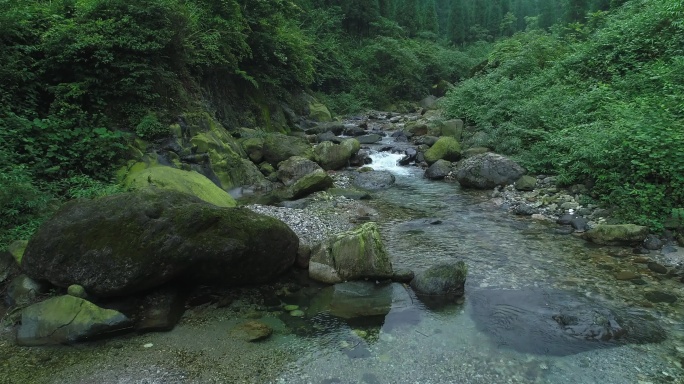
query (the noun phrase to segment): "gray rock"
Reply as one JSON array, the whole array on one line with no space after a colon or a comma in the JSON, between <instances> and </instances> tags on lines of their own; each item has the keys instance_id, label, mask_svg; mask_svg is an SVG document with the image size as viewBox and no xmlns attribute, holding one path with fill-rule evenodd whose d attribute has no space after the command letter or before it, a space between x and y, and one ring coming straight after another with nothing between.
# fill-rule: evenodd
<instances>
[{"instance_id":1,"label":"gray rock","mask_svg":"<svg viewBox=\"0 0 684 384\"><path fill-rule=\"evenodd\" d=\"M309 275L312 279L326 283L338 283L344 281L365 278L391 278L393 271L391 262L380 237L379 231L376 223L368 222L351 231L341 233L323 242L312 251L312 255L309 265Z\"/></svg>"},{"instance_id":2,"label":"gray rock","mask_svg":"<svg viewBox=\"0 0 684 384\"><path fill-rule=\"evenodd\" d=\"M320 142L329 141L333 142L338 139L336 135L332 132L331 131L327 131L319 134L316 136L316 140L319 144Z\"/></svg>"},{"instance_id":3,"label":"gray rock","mask_svg":"<svg viewBox=\"0 0 684 384\"><path fill-rule=\"evenodd\" d=\"M530 216L534 214L539 213L538 209L528 204L518 204L513 210L513 211L516 215L525 216Z\"/></svg>"},{"instance_id":4,"label":"gray rock","mask_svg":"<svg viewBox=\"0 0 684 384\"><path fill-rule=\"evenodd\" d=\"M34 301L38 295L47 291L47 286L23 274L14 278L7 288L7 293L5 297L5 304L9 307L27 305Z\"/></svg>"},{"instance_id":5,"label":"gray rock","mask_svg":"<svg viewBox=\"0 0 684 384\"><path fill-rule=\"evenodd\" d=\"M572 222L577 216L569 214L563 214L556 220L557 224L564 225L571 225Z\"/></svg>"},{"instance_id":6,"label":"gray rock","mask_svg":"<svg viewBox=\"0 0 684 384\"><path fill-rule=\"evenodd\" d=\"M418 152L417 152L415 148L407 148L404 152L404 157L399 160L397 164L404 166L408 165L410 162L415 160Z\"/></svg>"},{"instance_id":7,"label":"gray rock","mask_svg":"<svg viewBox=\"0 0 684 384\"><path fill-rule=\"evenodd\" d=\"M394 270L394 273L392 277L392 281L400 283L409 283L414 279L415 275L415 274L412 270L404 268L402 268Z\"/></svg>"},{"instance_id":8,"label":"gray rock","mask_svg":"<svg viewBox=\"0 0 684 384\"><path fill-rule=\"evenodd\" d=\"M462 186L481 189L490 189L496 186L501 186L511 184L520 178L526 172L523 168L513 161L503 156L492 153L485 153L467 158L461 161L455 169L455 177Z\"/></svg>"},{"instance_id":9,"label":"gray rock","mask_svg":"<svg viewBox=\"0 0 684 384\"><path fill-rule=\"evenodd\" d=\"M277 133L272 133L265 137L262 151L264 160L276 168L280 162L284 161L293 156L298 156L313 159L313 152L311 146L305 138L285 135Z\"/></svg>"},{"instance_id":10,"label":"gray rock","mask_svg":"<svg viewBox=\"0 0 684 384\"><path fill-rule=\"evenodd\" d=\"M366 135L357 136L356 138L359 142L361 144L371 144L379 142L382 138L380 135L376 134L364 134Z\"/></svg>"},{"instance_id":11,"label":"gray rock","mask_svg":"<svg viewBox=\"0 0 684 384\"><path fill-rule=\"evenodd\" d=\"M651 291L645 293L644 296L648 301L655 303L671 303L669 304L675 303L679 298L675 295L670 293L659 291Z\"/></svg>"},{"instance_id":12,"label":"gray rock","mask_svg":"<svg viewBox=\"0 0 684 384\"><path fill-rule=\"evenodd\" d=\"M601 224L591 229L583 234L584 239L597 244L608 245L625 245L642 243L648 234L649 231L647 227L630 224L621 224L615 225Z\"/></svg>"},{"instance_id":13,"label":"gray rock","mask_svg":"<svg viewBox=\"0 0 684 384\"><path fill-rule=\"evenodd\" d=\"M464 286L467 274L467 267L463 261L442 263L431 267L417 274L411 282L411 286L418 295L437 296L462 297L464 293Z\"/></svg>"},{"instance_id":14,"label":"gray rock","mask_svg":"<svg viewBox=\"0 0 684 384\"><path fill-rule=\"evenodd\" d=\"M643 245L645 249L652 250L658 250L662 248L663 244L663 242L656 236L652 234L649 234L644 241Z\"/></svg>"},{"instance_id":15,"label":"gray rock","mask_svg":"<svg viewBox=\"0 0 684 384\"><path fill-rule=\"evenodd\" d=\"M666 274L668 273L668 269L664 266L656 262L651 261L647 263L647 267L652 271L661 274Z\"/></svg>"},{"instance_id":16,"label":"gray rock","mask_svg":"<svg viewBox=\"0 0 684 384\"><path fill-rule=\"evenodd\" d=\"M30 241L22 262L22 267L28 275L37 280L46 280L59 287L67 287L72 284L81 284L91 296L119 296L143 291L180 278L204 284L217 284L229 286L265 283L294 265L299 242L297 235L283 222L242 208L222 208L205 202L195 197L176 192L147 189L90 200L77 200L66 204L50 219L44 223Z\"/></svg>"},{"instance_id":17,"label":"gray rock","mask_svg":"<svg viewBox=\"0 0 684 384\"><path fill-rule=\"evenodd\" d=\"M395 182L395 176L391 173L387 171L371 171L369 172L364 172L357 174L352 183L356 187L372 191L390 188Z\"/></svg>"},{"instance_id":18,"label":"gray rock","mask_svg":"<svg viewBox=\"0 0 684 384\"><path fill-rule=\"evenodd\" d=\"M451 172L452 166L452 162L445 160L438 160L430 166L425 172L425 177L432 180L439 180L444 178Z\"/></svg>"},{"instance_id":19,"label":"gray rock","mask_svg":"<svg viewBox=\"0 0 684 384\"><path fill-rule=\"evenodd\" d=\"M517 190L522 191L532 191L536 187L537 179L534 177L526 175L523 175L516 181L514 185Z\"/></svg>"},{"instance_id":20,"label":"gray rock","mask_svg":"<svg viewBox=\"0 0 684 384\"><path fill-rule=\"evenodd\" d=\"M264 340L271 336L274 330L268 325L263 322L255 320L249 320L237 326L231 330L231 334L236 337L242 340L250 342L255 342L259 341Z\"/></svg>"},{"instance_id":21,"label":"gray rock","mask_svg":"<svg viewBox=\"0 0 684 384\"><path fill-rule=\"evenodd\" d=\"M586 218L580 217L574 217L570 222L570 224L575 230L580 231L586 231L588 228L588 221Z\"/></svg>"},{"instance_id":22,"label":"gray rock","mask_svg":"<svg viewBox=\"0 0 684 384\"><path fill-rule=\"evenodd\" d=\"M129 319L121 313L113 310L101 308L91 302L67 295L49 299L32 305L22 311L21 324L17 333L17 344L25 346L31 346L70 343L92 338L128 327L130 323Z\"/></svg>"}]
</instances>

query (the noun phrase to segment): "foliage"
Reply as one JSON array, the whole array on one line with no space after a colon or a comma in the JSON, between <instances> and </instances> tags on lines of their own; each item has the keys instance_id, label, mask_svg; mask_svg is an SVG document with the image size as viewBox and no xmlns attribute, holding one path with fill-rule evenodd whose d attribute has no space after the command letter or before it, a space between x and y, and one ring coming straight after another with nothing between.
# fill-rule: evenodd
<instances>
[{"instance_id":1,"label":"foliage","mask_svg":"<svg viewBox=\"0 0 684 384\"><path fill-rule=\"evenodd\" d=\"M170 132L169 127L162 124L154 113L149 113L143 117L136 127L135 132L139 137L146 139L151 140L159 138L163 138L169 136Z\"/></svg>"},{"instance_id":2,"label":"foliage","mask_svg":"<svg viewBox=\"0 0 684 384\"><path fill-rule=\"evenodd\" d=\"M557 174L560 182L567 184L581 183L591 186L593 197L614 208L621 218L658 228L674 209L684 208L684 165L679 155L684 149L684 74L684 29L667 17L672 11L668 5L648 0L628 2L620 11L604 16L594 30L579 26L586 36L565 33L553 34L537 30L519 33L496 44L486 65L479 75L462 83L449 94L444 105L450 115L464 118L481 131L479 143L516 157L532 172Z\"/></svg>"}]
</instances>

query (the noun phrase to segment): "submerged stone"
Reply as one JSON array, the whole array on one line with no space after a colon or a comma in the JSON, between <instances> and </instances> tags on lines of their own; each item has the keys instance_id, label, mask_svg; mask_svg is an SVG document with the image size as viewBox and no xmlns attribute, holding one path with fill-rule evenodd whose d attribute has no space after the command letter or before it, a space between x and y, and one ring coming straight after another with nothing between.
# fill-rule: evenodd
<instances>
[{"instance_id":1,"label":"submerged stone","mask_svg":"<svg viewBox=\"0 0 684 384\"><path fill-rule=\"evenodd\" d=\"M468 294L468 301L472 308L470 312L478 328L487 334L495 344L521 352L542 355L564 356L600 348L604 348L631 343L639 344L663 342L666 338L665 332L658 322L643 311L627 308L612 308L600 302L559 290L508 290L482 289Z\"/></svg>"}]
</instances>

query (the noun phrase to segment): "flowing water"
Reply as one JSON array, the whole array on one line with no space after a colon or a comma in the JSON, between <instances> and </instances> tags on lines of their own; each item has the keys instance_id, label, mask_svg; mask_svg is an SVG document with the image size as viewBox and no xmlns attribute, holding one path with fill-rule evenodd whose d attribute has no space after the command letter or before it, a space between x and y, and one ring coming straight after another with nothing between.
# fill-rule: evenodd
<instances>
[{"instance_id":1,"label":"flowing water","mask_svg":"<svg viewBox=\"0 0 684 384\"><path fill-rule=\"evenodd\" d=\"M672 279L661 278L630 262L630 250L613 247L596 247L570 235L555 234L553 225L510 215L491 203L488 193L461 190L456 183L427 181L418 168L396 167L397 154L375 154L373 168L391 170L397 178L395 187L376 193L369 204L379 212L379 225L394 266L419 271L442 261L463 259L469 267L465 301L435 308L424 305L406 285L394 284L389 287L390 303L388 314L355 324L322 312L304 319L282 314L247 313L229 308L217 309L194 324L197 310L170 333L149 334L68 349L32 349L29 356L2 364L25 364L41 378L32 382L69 383L314 383L419 383L423 384L470 383L683 383L684 331L683 284ZM605 344L580 341L580 348L564 348L564 335L535 334L549 324L536 324L533 316L573 302L577 311L594 305L640 312L643 327L662 327L666 336L658 342ZM274 336L260 343L246 343L227 338L227 330L242 318L260 318L274 328ZM679 295L679 302L650 304L643 293L657 290ZM641 280L620 282L614 278L615 270L640 268ZM286 299L305 308L312 304L306 288ZM481 296L506 306L505 310L477 307Z\"/></svg>"}]
</instances>

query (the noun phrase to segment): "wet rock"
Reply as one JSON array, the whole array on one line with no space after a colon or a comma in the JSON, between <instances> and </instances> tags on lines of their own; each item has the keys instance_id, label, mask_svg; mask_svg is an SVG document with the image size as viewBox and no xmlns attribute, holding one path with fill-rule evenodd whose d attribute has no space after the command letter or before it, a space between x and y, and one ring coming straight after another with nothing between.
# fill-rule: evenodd
<instances>
[{"instance_id":1,"label":"wet rock","mask_svg":"<svg viewBox=\"0 0 684 384\"><path fill-rule=\"evenodd\" d=\"M235 327L231 332L232 335L242 340L250 342L255 342L259 341L264 340L271 336L273 332L272 328L266 324L260 321L255 320L251 320L243 323Z\"/></svg>"},{"instance_id":2,"label":"wet rock","mask_svg":"<svg viewBox=\"0 0 684 384\"><path fill-rule=\"evenodd\" d=\"M374 282L358 281L354 281L332 285L323 289L315 296L306 312L308 317L313 317L320 313L326 313L339 318L348 319L359 319L380 316L385 316L391 310L392 300L393 284L375 284Z\"/></svg>"},{"instance_id":3,"label":"wet rock","mask_svg":"<svg viewBox=\"0 0 684 384\"><path fill-rule=\"evenodd\" d=\"M675 295L670 293L659 291L652 291L644 293L644 297L649 301L653 303L671 303L669 304L675 303L679 298Z\"/></svg>"},{"instance_id":4,"label":"wet rock","mask_svg":"<svg viewBox=\"0 0 684 384\"><path fill-rule=\"evenodd\" d=\"M325 241L313 250L309 266L309 275L312 279L326 283L338 283L344 281L365 278L391 278L393 274L392 265L380 236L377 224L370 222L362 225L357 229L339 234Z\"/></svg>"},{"instance_id":5,"label":"wet rock","mask_svg":"<svg viewBox=\"0 0 684 384\"><path fill-rule=\"evenodd\" d=\"M432 180L440 180L445 178L451 171L452 163L446 160L438 160L430 166L425 172L425 177Z\"/></svg>"},{"instance_id":6,"label":"wet rock","mask_svg":"<svg viewBox=\"0 0 684 384\"><path fill-rule=\"evenodd\" d=\"M311 247L301 241L299 247L297 254L296 262L296 266L303 269L308 269L311 256Z\"/></svg>"},{"instance_id":7,"label":"wet rock","mask_svg":"<svg viewBox=\"0 0 684 384\"><path fill-rule=\"evenodd\" d=\"M454 171L456 179L462 186L467 187L481 189L490 189L498 186L511 184L517 180L524 174L525 170L515 162L503 156L492 153L485 153L465 159L458 164Z\"/></svg>"},{"instance_id":8,"label":"wet rock","mask_svg":"<svg viewBox=\"0 0 684 384\"><path fill-rule=\"evenodd\" d=\"M638 243L642 243L648 234L648 229L647 227L630 224L623 224L615 225L601 224L591 229L583 234L583 237L589 241L597 244L606 245L624 245Z\"/></svg>"},{"instance_id":9,"label":"wet rock","mask_svg":"<svg viewBox=\"0 0 684 384\"><path fill-rule=\"evenodd\" d=\"M386 189L391 187L395 182L395 176L391 173L387 171L372 171L368 172L359 173L352 182L353 185L359 188L372 191Z\"/></svg>"},{"instance_id":10,"label":"wet rock","mask_svg":"<svg viewBox=\"0 0 684 384\"><path fill-rule=\"evenodd\" d=\"M314 148L314 159L324 170L335 170L343 168L348 164L350 159L355 152L352 151L352 147L342 144L336 144L327 141L318 144Z\"/></svg>"},{"instance_id":11,"label":"wet rock","mask_svg":"<svg viewBox=\"0 0 684 384\"><path fill-rule=\"evenodd\" d=\"M14 278L7 288L7 292L5 298L5 304L9 307L26 305L34 301L38 295L46 292L48 287L46 285L27 276L22 274Z\"/></svg>"},{"instance_id":12,"label":"wet rock","mask_svg":"<svg viewBox=\"0 0 684 384\"><path fill-rule=\"evenodd\" d=\"M664 266L656 262L648 262L647 267L652 271L661 274L666 274L668 273L668 269Z\"/></svg>"},{"instance_id":13,"label":"wet rock","mask_svg":"<svg viewBox=\"0 0 684 384\"><path fill-rule=\"evenodd\" d=\"M523 191L532 191L536 187L537 179L534 177L526 175L522 175L515 183L514 186L516 190Z\"/></svg>"},{"instance_id":14,"label":"wet rock","mask_svg":"<svg viewBox=\"0 0 684 384\"><path fill-rule=\"evenodd\" d=\"M482 289L468 293L468 301L472 306L471 315L477 327L488 335L496 345L505 346L520 352L537 354L547 356L565 356L600 348L604 348L633 343L639 344L663 342L666 338L666 333L659 323L647 313L629 308L612 308L602 304L594 299L590 300L584 297L566 292L553 290L535 290L531 289L517 290Z\"/></svg>"},{"instance_id":15,"label":"wet rock","mask_svg":"<svg viewBox=\"0 0 684 384\"><path fill-rule=\"evenodd\" d=\"M528 204L518 204L513 210L513 211L516 215L525 216L530 216L539 212L538 208L536 208Z\"/></svg>"},{"instance_id":16,"label":"wet rock","mask_svg":"<svg viewBox=\"0 0 684 384\"><path fill-rule=\"evenodd\" d=\"M166 331L172 330L180 320L185 310L184 296L177 288L171 287L164 287L149 294L143 299L142 310L135 325L135 330L139 332Z\"/></svg>"},{"instance_id":17,"label":"wet rock","mask_svg":"<svg viewBox=\"0 0 684 384\"><path fill-rule=\"evenodd\" d=\"M623 271L618 272L614 277L618 280L629 280L636 279L640 277L640 275L632 271L623 270Z\"/></svg>"},{"instance_id":18,"label":"wet rock","mask_svg":"<svg viewBox=\"0 0 684 384\"><path fill-rule=\"evenodd\" d=\"M417 152L415 148L407 148L404 152L404 157L401 158L398 162L399 165L405 166L416 159Z\"/></svg>"},{"instance_id":19,"label":"wet rock","mask_svg":"<svg viewBox=\"0 0 684 384\"><path fill-rule=\"evenodd\" d=\"M588 220L582 217L576 217L571 220L570 224L575 230L580 231L586 231L588 228Z\"/></svg>"},{"instance_id":20,"label":"wet rock","mask_svg":"<svg viewBox=\"0 0 684 384\"><path fill-rule=\"evenodd\" d=\"M565 215L561 215L556 222L561 225L571 225L572 222L577 216L570 214L563 214Z\"/></svg>"},{"instance_id":21,"label":"wet rock","mask_svg":"<svg viewBox=\"0 0 684 384\"><path fill-rule=\"evenodd\" d=\"M266 136L263 146L263 156L266 161L276 168L280 162L284 161L293 156L298 156L310 159L313 159L313 152L310 144L305 138L285 135L277 133L273 133Z\"/></svg>"},{"instance_id":22,"label":"wet rock","mask_svg":"<svg viewBox=\"0 0 684 384\"><path fill-rule=\"evenodd\" d=\"M400 283L410 283L413 279L415 277L415 273L411 270L405 268L395 269L392 277L392 281Z\"/></svg>"},{"instance_id":23,"label":"wet rock","mask_svg":"<svg viewBox=\"0 0 684 384\"><path fill-rule=\"evenodd\" d=\"M123 193L92 200L77 200L66 204L50 219L44 223L30 241L22 262L22 267L28 275L36 280L46 280L59 287L67 287L72 284L81 284L90 295L105 297L127 295L159 286L173 279L184 279L207 285L216 284L232 286L267 282L294 265L299 242L297 235L282 221L241 208L221 208L180 192L151 190Z\"/></svg>"},{"instance_id":24,"label":"wet rock","mask_svg":"<svg viewBox=\"0 0 684 384\"><path fill-rule=\"evenodd\" d=\"M414 143L417 145L427 145L425 146L431 147L437 142L439 138L434 136L430 136L426 135L427 136L420 136L415 139Z\"/></svg>"},{"instance_id":25,"label":"wet rock","mask_svg":"<svg viewBox=\"0 0 684 384\"><path fill-rule=\"evenodd\" d=\"M22 311L21 324L17 333L17 344L25 346L31 346L70 343L92 338L129 327L130 321L124 314L113 310L101 308L91 302L67 295L53 298L31 305Z\"/></svg>"},{"instance_id":26,"label":"wet rock","mask_svg":"<svg viewBox=\"0 0 684 384\"><path fill-rule=\"evenodd\" d=\"M464 285L466 280L467 268L463 261L456 261L458 262L443 263L433 266L417 274L411 282L411 286L417 294L429 296L447 296L456 298L464 295Z\"/></svg>"},{"instance_id":27,"label":"wet rock","mask_svg":"<svg viewBox=\"0 0 684 384\"><path fill-rule=\"evenodd\" d=\"M286 199L298 199L308 195L314 192L325 190L333 185L333 180L319 165L312 161L305 158L294 156L280 163L277 173L278 179L282 181L287 188L285 195Z\"/></svg>"},{"instance_id":28,"label":"wet rock","mask_svg":"<svg viewBox=\"0 0 684 384\"><path fill-rule=\"evenodd\" d=\"M380 135L376 134L364 134L366 135L357 136L356 138L359 142L361 144L371 144L379 142L382 138Z\"/></svg>"},{"instance_id":29,"label":"wet rock","mask_svg":"<svg viewBox=\"0 0 684 384\"><path fill-rule=\"evenodd\" d=\"M662 248L663 244L663 242L656 236L652 234L649 234L646 238L643 243L643 247L649 250L658 250Z\"/></svg>"}]
</instances>

